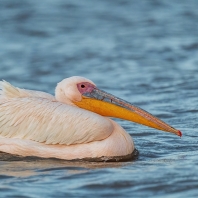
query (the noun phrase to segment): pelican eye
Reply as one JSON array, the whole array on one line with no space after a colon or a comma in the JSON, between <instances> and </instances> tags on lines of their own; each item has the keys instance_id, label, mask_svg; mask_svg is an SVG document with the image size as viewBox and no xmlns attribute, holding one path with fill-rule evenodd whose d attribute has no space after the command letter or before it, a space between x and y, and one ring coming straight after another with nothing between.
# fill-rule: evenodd
<instances>
[{"instance_id":1,"label":"pelican eye","mask_svg":"<svg viewBox=\"0 0 198 198\"><path fill-rule=\"evenodd\" d=\"M85 85L83 84L82 83L81 88L85 88Z\"/></svg>"}]
</instances>

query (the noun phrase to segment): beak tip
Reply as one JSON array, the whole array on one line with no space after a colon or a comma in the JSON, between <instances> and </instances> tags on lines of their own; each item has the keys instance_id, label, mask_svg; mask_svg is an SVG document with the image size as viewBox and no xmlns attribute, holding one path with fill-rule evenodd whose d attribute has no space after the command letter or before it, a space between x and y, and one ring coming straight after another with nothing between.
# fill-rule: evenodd
<instances>
[{"instance_id":1,"label":"beak tip","mask_svg":"<svg viewBox=\"0 0 198 198\"><path fill-rule=\"evenodd\" d=\"M178 136L180 136L181 138L182 134L182 133L179 129L178 132Z\"/></svg>"}]
</instances>

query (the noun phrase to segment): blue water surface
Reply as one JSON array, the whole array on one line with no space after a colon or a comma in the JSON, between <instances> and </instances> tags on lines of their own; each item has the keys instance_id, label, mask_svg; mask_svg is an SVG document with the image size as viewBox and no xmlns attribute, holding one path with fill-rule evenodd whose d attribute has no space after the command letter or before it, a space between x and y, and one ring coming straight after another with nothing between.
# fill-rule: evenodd
<instances>
[{"instance_id":1,"label":"blue water surface","mask_svg":"<svg viewBox=\"0 0 198 198\"><path fill-rule=\"evenodd\" d=\"M19 87L40 90L53 94L56 83L67 77L77 75L87 77L96 83L98 87L145 109L183 132L182 138L177 136L122 120L115 120L133 137L136 147L140 152L139 157L136 161L128 162L103 163L85 162L69 162L57 160L32 160L24 159L18 160L6 159L0 155L0 197L19 197L23 198L56 197L164 197L176 198L198 197L198 10L198 1L194 0L183 1L179 0L144 0L140 1L130 0L88 0L84 1L72 0L28 0L0 0L0 79L4 79Z\"/></svg>"}]
</instances>

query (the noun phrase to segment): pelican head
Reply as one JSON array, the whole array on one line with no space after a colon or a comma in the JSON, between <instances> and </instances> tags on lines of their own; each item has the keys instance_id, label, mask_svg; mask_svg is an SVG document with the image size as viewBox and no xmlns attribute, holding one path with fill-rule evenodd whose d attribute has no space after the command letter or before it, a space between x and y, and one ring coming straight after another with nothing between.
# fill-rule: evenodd
<instances>
[{"instance_id":1,"label":"pelican head","mask_svg":"<svg viewBox=\"0 0 198 198\"><path fill-rule=\"evenodd\" d=\"M95 84L91 81L85 78L77 76L67 78L60 82L57 86L55 92L55 96L58 101L82 108L96 113L102 116L114 117L134 122L150 127L160 130L173 133L181 137L182 133L178 130L169 125L151 114L144 110L128 102L108 93L97 88Z\"/></svg>"}]
</instances>

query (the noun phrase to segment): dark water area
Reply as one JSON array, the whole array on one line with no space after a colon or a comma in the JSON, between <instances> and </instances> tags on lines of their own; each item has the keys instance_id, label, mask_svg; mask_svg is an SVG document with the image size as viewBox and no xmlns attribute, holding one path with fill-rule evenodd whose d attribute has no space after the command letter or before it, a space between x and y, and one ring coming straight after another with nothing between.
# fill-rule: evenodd
<instances>
[{"instance_id":1,"label":"dark water area","mask_svg":"<svg viewBox=\"0 0 198 198\"><path fill-rule=\"evenodd\" d=\"M96 83L98 87L145 109L183 132L182 138L174 135L142 126L124 120L115 120L133 137L135 145L139 152L139 157L136 161L103 163L93 162L69 162L60 160L22 159L18 160L6 159L0 154L0 197L90 197L164 197L177 198L198 197L198 10L198 1L194 0L184 1L179 0L171 1L162 0L140 1L114 0L106 1L89 0L85 1L69 0L43 1L35 0L1 0L0 5L0 79L4 79L19 87L45 91L53 94L56 83L67 77L77 75L87 77Z\"/></svg>"}]
</instances>

